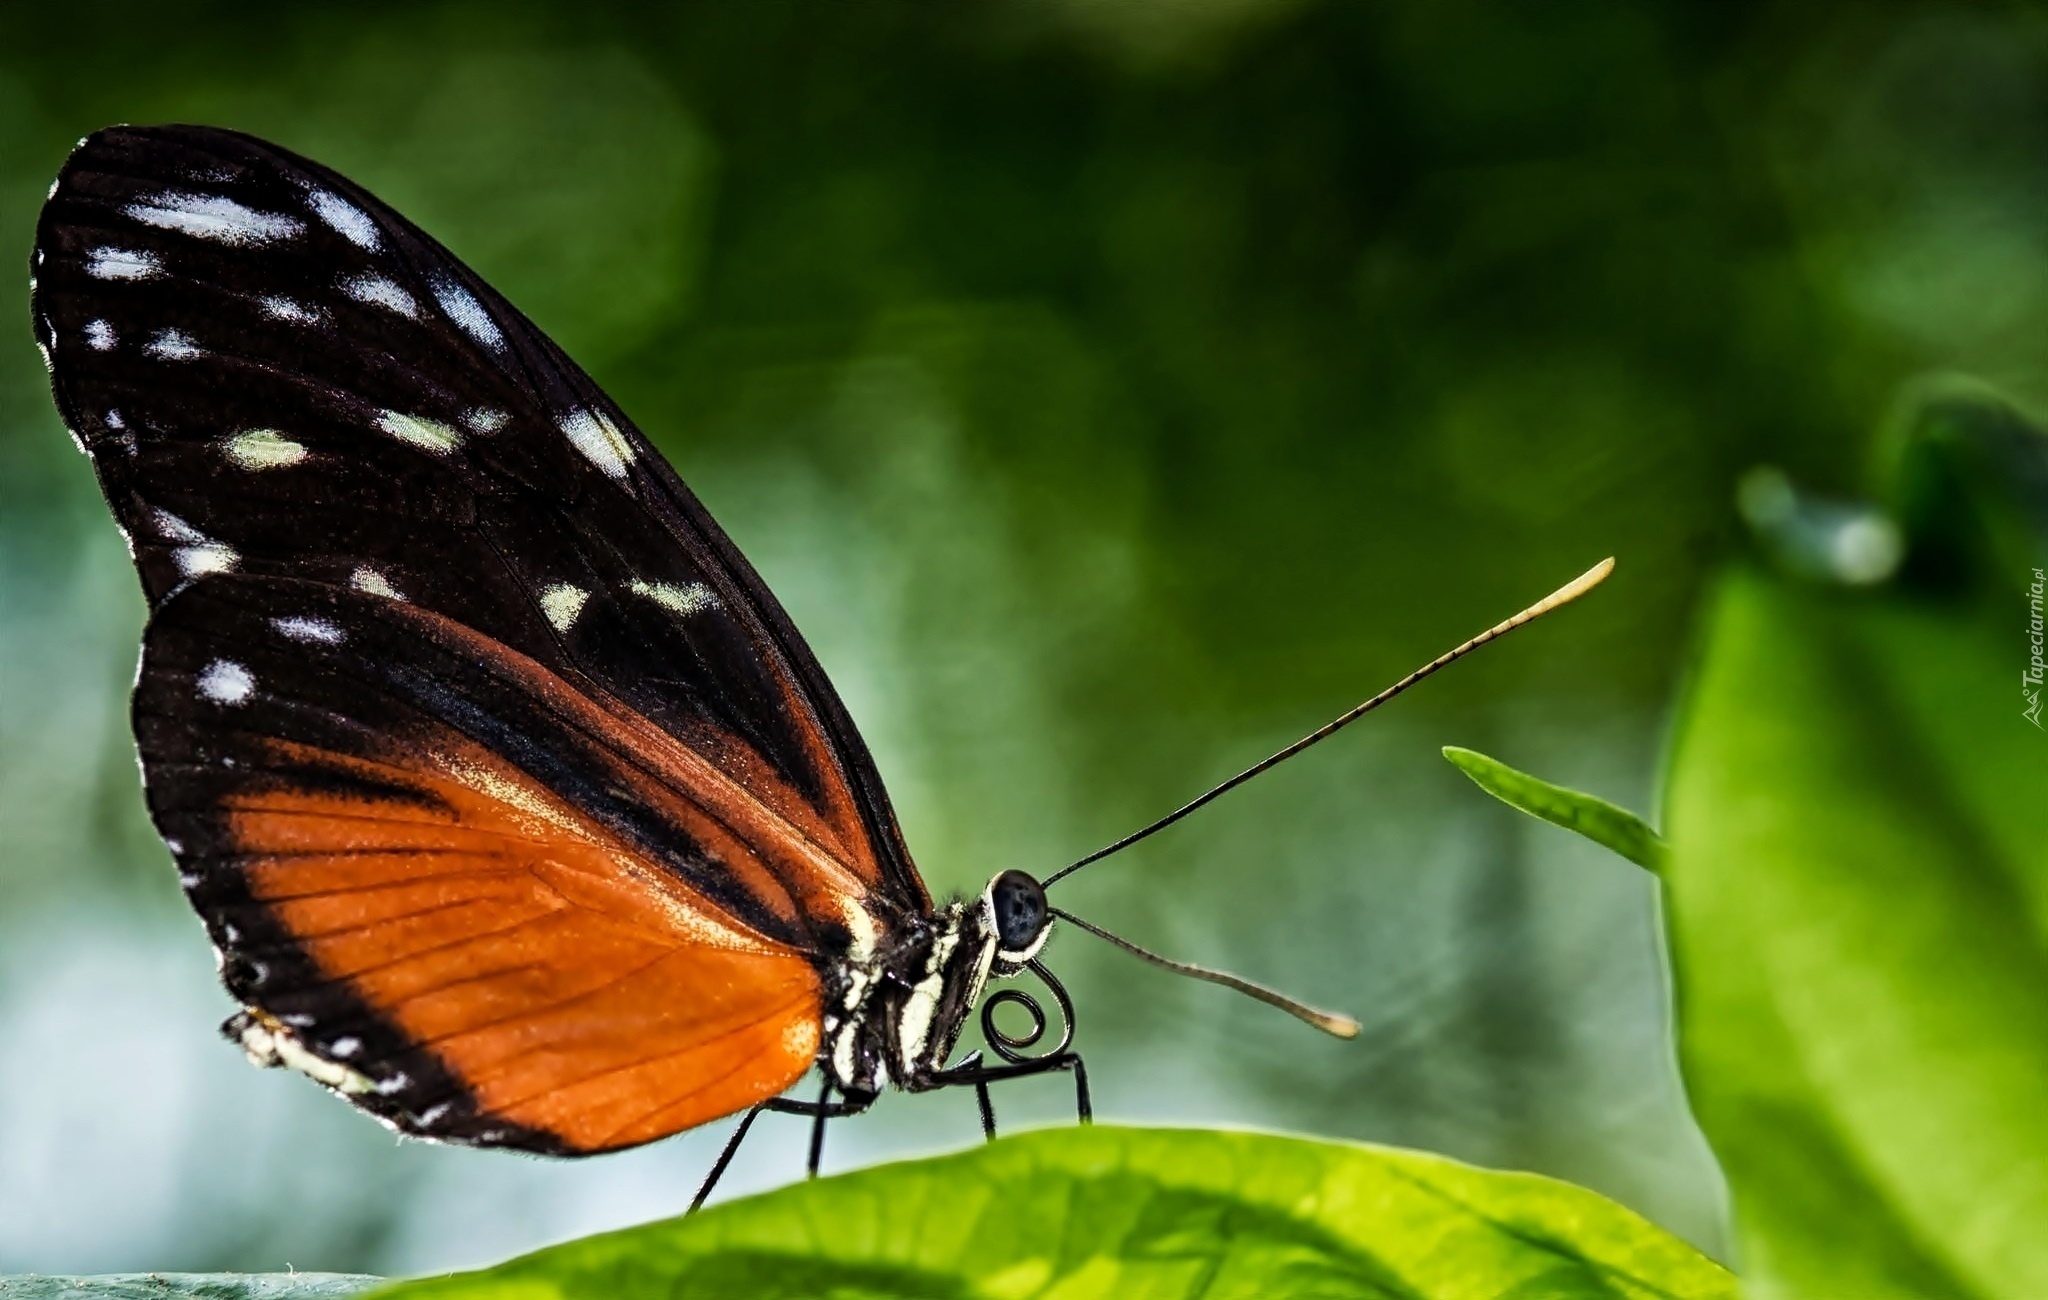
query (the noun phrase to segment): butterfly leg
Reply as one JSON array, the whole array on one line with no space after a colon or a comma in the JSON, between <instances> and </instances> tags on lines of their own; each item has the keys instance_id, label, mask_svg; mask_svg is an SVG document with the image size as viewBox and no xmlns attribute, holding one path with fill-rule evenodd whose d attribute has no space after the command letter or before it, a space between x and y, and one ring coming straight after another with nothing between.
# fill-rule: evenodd
<instances>
[{"instance_id":1,"label":"butterfly leg","mask_svg":"<svg viewBox=\"0 0 2048 1300\"><path fill-rule=\"evenodd\" d=\"M808 1177L817 1177L821 1161L826 1121L860 1114L869 1108L877 1098L875 1093L848 1093L838 1102L830 1100L834 1085L828 1077L816 1102L802 1102L781 1098L775 1098L763 1103L761 1108L782 1113L805 1115L814 1120L807 1162Z\"/></svg>"},{"instance_id":2,"label":"butterfly leg","mask_svg":"<svg viewBox=\"0 0 2048 1300\"><path fill-rule=\"evenodd\" d=\"M1078 1053L1061 1051L1044 1057L991 1067L982 1065L979 1051L972 1054L958 1065L936 1076L925 1087L973 1085L985 1138L992 1142L996 1136L996 1125L989 1084L997 1081L1060 1071L1070 1072L1074 1075L1077 1123L1093 1124L1092 1098L1084 1061Z\"/></svg>"},{"instance_id":3,"label":"butterfly leg","mask_svg":"<svg viewBox=\"0 0 2048 1300\"><path fill-rule=\"evenodd\" d=\"M975 1079L974 1086L982 1125L986 1141L993 1142L996 1136L996 1121L987 1081L983 1079Z\"/></svg>"},{"instance_id":4,"label":"butterfly leg","mask_svg":"<svg viewBox=\"0 0 2048 1300\"><path fill-rule=\"evenodd\" d=\"M703 1204L730 1164L753 1123L766 1106L760 1105L749 1109L738 1124L711 1170L693 1198L686 1213L695 1213Z\"/></svg>"},{"instance_id":5,"label":"butterfly leg","mask_svg":"<svg viewBox=\"0 0 2048 1300\"><path fill-rule=\"evenodd\" d=\"M829 1104L833 1085L829 1076L822 1086L814 1116L807 1162L807 1178L814 1179L819 1176L827 1120L831 1117Z\"/></svg>"},{"instance_id":6,"label":"butterfly leg","mask_svg":"<svg viewBox=\"0 0 2048 1300\"><path fill-rule=\"evenodd\" d=\"M1085 1125L1093 1123L1092 1102L1085 1065L1081 1056L1077 1053L1070 1053L1071 1069L1074 1076L1076 1092L1077 1122Z\"/></svg>"},{"instance_id":7,"label":"butterfly leg","mask_svg":"<svg viewBox=\"0 0 2048 1300\"><path fill-rule=\"evenodd\" d=\"M964 1083L971 1082L975 1090L979 1115L986 1142L996 1138L996 1121L987 1078L981 1075L982 1052L977 1049L969 1054L946 1074Z\"/></svg>"},{"instance_id":8,"label":"butterfly leg","mask_svg":"<svg viewBox=\"0 0 2048 1300\"><path fill-rule=\"evenodd\" d=\"M694 1197L687 1213L692 1213L701 1207L729 1166L756 1118L764 1111L810 1116L814 1121L809 1168L814 1177L822 1151L823 1123L828 1119L849 1117L863 1112L875 1101L875 1095L850 1094L837 1103L829 1101L831 1088L829 1082L818 1103L795 1101L784 1098L773 1098L748 1110L734 1131L706 1179Z\"/></svg>"}]
</instances>

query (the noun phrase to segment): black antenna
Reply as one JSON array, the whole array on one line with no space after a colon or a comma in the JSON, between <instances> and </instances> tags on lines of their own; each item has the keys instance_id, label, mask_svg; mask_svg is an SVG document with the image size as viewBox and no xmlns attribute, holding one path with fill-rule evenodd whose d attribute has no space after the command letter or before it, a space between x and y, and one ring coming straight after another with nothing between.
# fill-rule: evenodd
<instances>
[{"instance_id":1,"label":"black antenna","mask_svg":"<svg viewBox=\"0 0 2048 1300\"><path fill-rule=\"evenodd\" d=\"M1357 1038L1361 1028L1359 1022L1349 1016L1317 1010L1268 988L1231 974L1166 958L1058 908L1050 908L1052 915L1111 943L1135 956L1173 972L1227 987L1287 1012L1323 1032L1345 1039Z\"/></svg>"},{"instance_id":2,"label":"black antenna","mask_svg":"<svg viewBox=\"0 0 2048 1300\"><path fill-rule=\"evenodd\" d=\"M1166 828L1234 788L1317 743L1469 653L1584 594L1607 577L1615 565L1611 556L1542 600L1448 652L1318 730L1216 786L1174 812L1052 874L1042 882L1047 888L1083 867L1118 852ZM1212 972L1199 972L1199 977L1227 982L1235 977L1218 977ZM1301 1015L1304 1010L1281 999L1274 1003ZM1110 939L1114 937L1078 921L1074 923ZM1176 965L1125 945L1153 960L1169 966ZM1269 997L1263 990L1253 996ZM1199 968L1189 968L1187 973L1198 973Z\"/></svg>"}]
</instances>

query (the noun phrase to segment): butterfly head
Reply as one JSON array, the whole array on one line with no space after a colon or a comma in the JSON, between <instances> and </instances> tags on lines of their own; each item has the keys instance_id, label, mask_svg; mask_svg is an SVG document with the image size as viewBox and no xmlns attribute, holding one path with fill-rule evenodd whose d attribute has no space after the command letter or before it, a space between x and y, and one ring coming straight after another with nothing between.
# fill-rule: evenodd
<instances>
[{"instance_id":1,"label":"butterfly head","mask_svg":"<svg viewBox=\"0 0 2048 1300\"><path fill-rule=\"evenodd\" d=\"M991 879L981 899L986 925L997 941L996 959L1007 966L1021 966L1036 956L1046 940L1052 917L1043 886L1033 877L1020 870L1005 870Z\"/></svg>"}]
</instances>

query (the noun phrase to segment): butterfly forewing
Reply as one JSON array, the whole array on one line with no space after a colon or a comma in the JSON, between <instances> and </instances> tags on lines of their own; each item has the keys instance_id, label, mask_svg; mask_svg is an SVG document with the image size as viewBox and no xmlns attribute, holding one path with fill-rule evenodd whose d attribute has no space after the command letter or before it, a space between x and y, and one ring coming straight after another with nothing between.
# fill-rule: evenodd
<instances>
[{"instance_id":1,"label":"butterfly forewing","mask_svg":"<svg viewBox=\"0 0 2048 1300\"><path fill-rule=\"evenodd\" d=\"M681 1098L692 1034L772 1050L754 1089L778 1089L817 1009L814 967L898 916L930 910L864 746L814 659L745 560L627 418L544 336L439 245L349 181L270 145L212 128L115 128L85 140L61 174L37 229L34 312L60 407L127 535L154 614L137 693L137 727L153 807L217 939L236 996L350 1073L340 1089L414 1131L545 1149L590 1150L658 1136L751 1099L729 1081ZM669 1011L668 1066L649 1066L625 1040L648 1030L624 1010L729 987L759 988L753 1003ZM576 943L619 962L608 992L576 985ZM323 904L265 891L294 872L322 881ZM535 863L585 883L614 874L583 899ZM662 937L691 937L695 958L659 955ZM607 1009L595 1017L549 1012L566 998ZM442 986L467 971L479 981L467 995ZM764 949L737 957L725 929Z\"/></svg>"}]
</instances>

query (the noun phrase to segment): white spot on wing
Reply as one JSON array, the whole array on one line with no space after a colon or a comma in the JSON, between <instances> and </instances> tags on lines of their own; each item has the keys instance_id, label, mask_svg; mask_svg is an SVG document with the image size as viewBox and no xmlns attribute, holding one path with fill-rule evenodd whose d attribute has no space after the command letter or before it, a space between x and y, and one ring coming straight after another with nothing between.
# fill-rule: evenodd
<instances>
[{"instance_id":1,"label":"white spot on wing","mask_svg":"<svg viewBox=\"0 0 2048 1300\"><path fill-rule=\"evenodd\" d=\"M305 447L274 430L256 429L230 435L222 443L224 453L237 467L253 471L294 465L305 459L308 454Z\"/></svg>"},{"instance_id":2,"label":"white spot on wing","mask_svg":"<svg viewBox=\"0 0 2048 1300\"><path fill-rule=\"evenodd\" d=\"M362 303L382 306L408 318L417 318L417 304L413 296L402 286L387 277L373 274L364 274L345 278L340 284L342 291L350 297Z\"/></svg>"},{"instance_id":3,"label":"white spot on wing","mask_svg":"<svg viewBox=\"0 0 2048 1300\"><path fill-rule=\"evenodd\" d=\"M438 454L448 454L460 445L461 435L457 430L433 420L387 410L378 417L377 426L382 432L407 443Z\"/></svg>"},{"instance_id":4,"label":"white spot on wing","mask_svg":"<svg viewBox=\"0 0 2048 1300\"><path fill-rule=\"evenodd\" d=\"M137 280L151 278L162 273L161 263L153 253L142 250L128 250L106 247L89 251L85 269L87 274L95 278L114 280Z\"/></svg>"},{"instance_id":5,"label":"white spot on wing","mask_svg":"<svg viewBox=\"0 0 2048 1300\"><path fill-rule=\"evenodd\" d=\"M322 312L287 297L279 296L265 296L258 300L264 315L269 318L295 324L317 324L322 318Z\"/></svg>"},{"instance_id":6,"label":"white spot on wing","mask_svg":"<svg viewBox=\"0 0 2048 1300\"><path fill-rule=\"evenodd\" d=\"M308 616L273 617L271 624L278 633L291 640L309 644L339 645L345 639L341 628L326 620Z\"/></svg>"},{"instance_id":7,"label":"white spot on wing","mask_svg":"<svg viewBox=\"0 0 2048 1300\"><path fill-rule=\"evenodd\" d=\"M165 510L157 509L152 512L154 522L165 539L174 542L193 544L204 543L208 540L201 532L179 517Z\"/></svg>"},{"instance_id":8,"label":"white spot on wing","mask_svg":"<svg viewBox=\"0 0 2048 1300\"><path fill-rule=\"evenodd\" d=\"M450 277L437 275L430 278L430 288L437 302L454 323L474 340L495 352L503 352L507 346L506 339L495 322L480 303L462 284Z\"/></svg>"},{"instance_id":9,"label":"white spot on wing","mask_svg":"<svg viewBox=\"0 0 2048 1300\"><path fill-rule=\"evenodd\" d=\"M238 705L246 701L254 691L255 683L253 676L245 666L230 660L216 658L197 675L196 684L201 695L214 702L229 705Z\"/></svg>"},{"instance_id":10,"label":"white spot on wing","mask_svg":"<svg viewBox=\"0 0 2048 1300\"><path fill-rule=\"evenodd\" d=\"M119 411L115 409L109 409L103 419L108 428L116 430L122 430L126 427L124 419Z\"/></svg>"},{"instance_id":11,"label":"white spot on wing","mask_svg":"<svg viewBox=\"0 0 2048 1300\"><path fill-rule=\"evenodd\" d=\"M565 632L572 626L588 598L589 592L569 583L555 583L547 586L540 592L539 603L546 618L557 631Z\"/></svg>"},{"instance_id":12,"label":"white spot on wing","mask_svg":"<svg viewBox=\"0 0 2048 1300\"><path fill-rule=\"evenodd\" d=\"M304 231L303 223L289 216L257 211L225 196L167 192L148 202L130 203L124 210L126 215L145 224L235 246L261 245L297 236Z\"/></svg>"},{"instance_id":13,"label":"white spot on wing","mask_svg":"<svg viewBox=\"0 0 2048 1300\"><path fill-rule=\"evenodd\" d=\"M475 432L486 435L494 433L509 423L510 417L507 413L489 408L475 408L464 417L464 423Z\"/></svg>"},{"instance_id":14,"label":"white spot on wing","mask_svg":"<svg viewBox=\"0 0 2048 1300\"><path fill-rule=\"evenodd\" d=\"M238 553L230 546L221 542L205 541L196 544L181 546L174 551L174 561L185 577L198 577L206 574L231 571L239 561Z\"/></svg>"},{"instance_id":15,"label":"white spot on wing","mask_svg":"<svg viewBox=\"0 0 2048 1300\"><path fill-rule=\"evenodd\" d=\"M151 357L164 360L187 360L200 356L203 352L190 337L175 329L165 329L157 332L144 345L144 352Z\"/></svg>"},{"instance_id":16,"label":"white spot on wing","mask_svg":"<svg viewBox=\"0 0 2048 1300\"><path fill-rule=\"evenodd\" d=\"M117 341L115 332L109 323L102 319L96 319L87 323L82 332L89 346L96 350L105 351L112 349Z\"/></svg>"},{"instance_id":17,"label":"white spot on wing","mask_svg":"<svg viewBox=\"0 0 2048 1300\"><path fill-rule=\"evenodd\" d=\"M558 426L578 450L610 477L623 478L634 457L634 450L621 431L602 413L584 410L576 410L559 419Z\"/></svg>"},{"instance_id":18,"label":"white spot on wing","mask_svg":"<svg viewBox=\"0 0 2048 1300\"><path fill-rule=\"evenodd\" d=\"M317 216L327 225L361 248L374 252L380 245L380 234L375 222L366 214L352 204L330 192L314 189L307 194L309 204Z\"/></svg>"},{"instance_id":19,"label":"white spot on wing","mask_svg":"<svg viewBox=\"0 0 2048 1300\"><path fill-rule=\"evenodd\" d=\"M720 603L716 595L704 584L695 582L678 585L669 583L650 583L635 578L627 587L633 594L649 599L681 617L685 617L718 607Z\"/></svg>"},{"instance_id":20,"label":"white spot on wing","mask_svg":"<svg viewBox=\"0 0 2048 1300\"><path fill-rule=\"evenodd\" d=\"M362 1044L359 1038L352 1036L345 1036L335 1039L329 1046L330 1053L335 1057L346 1058L354 1055L361 1050Z\"/></svg>"},{"instance_id":21,"label":"white spot on wing","mask_svg":"<svg viewBox=\"0 0 2048 1300\"><path fill-rule=\"evenodd\" d=\"M352 588L365 593L396 600L406 599L389 581L381 571L369 565L360 565L350 575L349 584Z\"/></svg>"}]
</instances>

